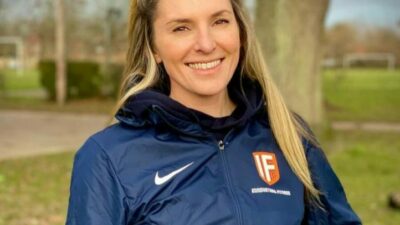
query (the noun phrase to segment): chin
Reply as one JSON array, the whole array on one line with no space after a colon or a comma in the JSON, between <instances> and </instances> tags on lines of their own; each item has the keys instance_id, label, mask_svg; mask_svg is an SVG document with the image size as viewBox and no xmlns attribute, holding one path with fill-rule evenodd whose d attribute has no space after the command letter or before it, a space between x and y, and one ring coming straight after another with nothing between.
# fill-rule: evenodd
<instances>
[{"instance_id":1,"label":"chin","mask_svg":"<svg viewBox=\"0 0 400 225\"><path fill-rule=\"evenodd\" d=\"M216 86L212 87L203 86L198 88L197 89L195 92L197 95L205 97L209 97L216 96L220 94L224 93L224 92L227 88L227 86L215 87Z\"/></svg>"}]
</instances>

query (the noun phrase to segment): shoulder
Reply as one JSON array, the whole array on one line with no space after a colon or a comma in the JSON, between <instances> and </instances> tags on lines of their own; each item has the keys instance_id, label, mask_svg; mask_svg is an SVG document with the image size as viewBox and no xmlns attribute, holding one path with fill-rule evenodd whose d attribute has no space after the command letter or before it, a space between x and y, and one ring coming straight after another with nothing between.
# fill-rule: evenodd
<instances>
[{"instance_id":1,"label":"shoulder","mask_svg":"<svg viewBox=\"0 0 400 225\"><path fill-rule=\"evenodd\" d=\"M129 148L138 143L144 138L153 136L150 134L152 129L145 129L127 126L121 123L117 123L107 127L88 137L84 144L80 147L75 156L75 161L82 161L82 163L91 163L109 161L110 164L113 164L122 158L128 149L132 152L133 148Z\"/></svg>"},{"instance_id":2,"label":"shoulder","mask_svg":"<svg viewBox=\"0 0 400 225\"><path fill-rule=\"evenodd\" d=\"M120 173L121 169L125 165L127 152L130 158L138 158L136 152L130 143L135 142L135 136L139 135L140 130L135 128L125 127L118 123L107 127L100 131L90 136L77 151L74 158L72 179L75 186L82 188L87 184L100 184L101 182L120 183L121 181Z\"/></svg>"},{"instance_id":3,"label":"shoulder","mask_svg":"<svg viewBox=\"0 0 400 225\"><path fill-rule=\"evenodd\" d=\"M332 224L362 224L356 213L354 212L349 203L346 196L345 191L338 177L329 162L325 154L321 148L308 143L306 149L306 155L311 176L312 179L315 186L320 192L320 198L325 210L311 207L310 209L309 224L313 224L317 221L330 221L323 223Z\"/></svg>"},{"instance_id":4,"label":"shoulder","mask_svg":"<svg viewBox=\"0 0 400 225\"><path fill-rule=\"evenodd\" d=\"M111 154L122 145L129 143L136 142L143 138L153 137L152 129L144 127L133 127L119 122L119 123L114 124L107 127L90 136L87 141L90 141L95 143L101 148L108 154Z\"/></svg>"},{"instance_id":5,"label":"shoulder","mask_svg":"<svg viewBox=\"0 0 400 225\"><path fill-rule=\"evenodd\" d=\"M325 153L321 148L316 146L312 144L308 141L306 141L305 148L306 156L309 167L310 170L315 179L317 178L319 173L323 171L328 172L325 170L330 170L330 172L333 172L330 165Z\"/></svg>"},{"instance_id":6,"label":"shoulder","mask_svg":"<svg viewBox=\"0 0 400 225\"><path fill-rule=\"evenodd\" d=\"M67 220L66 224L113 224L117 219L123 221L124 219L123 215L124 211L126 195L122 182L121 182L116 161L111 157L108 150L103 147L99 141L104 141L100 137L105 132L109 132L105 129L89 137L77 152L75 156L71 179L69 206ZM113 210L109 210L109 205L113 205ZM96 206L94 207L86 207L88 206Z\"/></svg>"}]
</instances>

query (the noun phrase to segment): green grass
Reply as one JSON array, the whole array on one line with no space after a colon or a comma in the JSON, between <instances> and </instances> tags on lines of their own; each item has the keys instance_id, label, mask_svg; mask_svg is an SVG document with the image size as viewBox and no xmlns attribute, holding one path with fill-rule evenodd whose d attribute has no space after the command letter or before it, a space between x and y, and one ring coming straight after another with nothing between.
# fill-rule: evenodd
<instances>
[{"instance_id":1,"label":"green grass","mask_svg":"<svg viewBox=\"0 0 400 225\"><path fill-rule=\"evenodd\" d=\"M332 134L329 139L322 140L322 145L326 147L328 157L333 167L344 185L348 198L355 211L359 214L365 225L400 225L400 211L395 211L387 207L387 200L388 194L394 191L400 191L400 181L399 177L400 171L399 163L400 155L400 140L396 134L358 133L341 132ZM5 161L0 162L0 225L16 225L21 224L28 225L39 224L44 225L48 224L57 225L64 223L67 207L69 192L70 175L73 157L73 152L60 154Z\"/></svg>"},{"instance_id":2,"label":"green grass","mask_svg":"<svg viewBox=\"0 0 400 225\"><path fill-rule=\"evenodd\" d=\"M361 69L339 70L326 70L323 74L323 90L327 114L330 120L376 121L388 121L386 122L400 121L400 70L390 71L382 69Z\"/></svg>"},{"instance_id":3,"label":"green grass","mask_svg":"<svg viewBox=\"0 0 400 225\"><path fill-rule=\"evenodd\" d=\"M0 162L0 225L17 225L21 224L28 225L40 224L41 225L53 225L64 224L69 189L69 185L72 157L72 153L61 154L22 159L5 161Z\"/></svg>"},{"instance_id":4,"label":"green grass","mask_svg":"<svg viewBox=\"0 0 400 225\"><path fill-rule=\"evenodd\" d=\"M19 72L15 70L8 69L6 70L1 70L0 73L3 77L0 79L2 79L4 83L4 87L3 88L7 91L28 90L36 89L40 89L41 88L40 79L40 74L38 70L34 69L30 69L24 70L20 74Z\"/></svg>"},{"instance_id":5,"label":"green grass","mask_svg":"<svg viewBox=\"0 0 400 225\"><path fill-rule=\"evenodd\" d=\"M396 225L400 224L400 208L396 211L387 207L388 205L388 195L392 192L400 192L400 143L399 134L395 133L390 134L362 133L351 133L345 132L337 135L329 142L325 142L326 146L334 146L335 149L328 154L331 164L340 178L345 188L349 200L355 210L362 219L365 225Z\"/></svg>"}]
</instances>

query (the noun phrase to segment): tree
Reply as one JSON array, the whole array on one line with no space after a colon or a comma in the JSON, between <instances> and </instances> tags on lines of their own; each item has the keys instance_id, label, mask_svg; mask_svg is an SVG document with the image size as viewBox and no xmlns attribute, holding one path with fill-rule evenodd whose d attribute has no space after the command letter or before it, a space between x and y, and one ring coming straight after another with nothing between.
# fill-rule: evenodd
<instances>
[{"instance_id":1,"label":"tree","mask_svg":"<svg viewBox=\"0 0 400 225\"><path fill-rule=\"evenodd\" d=\"M66 59L65 61L66 56L65 41L65 26L64 9L65 11L64 4L64 0L55 0L55 20L56 28L55 26L56 46L56 86L56 97L58 105L64 105L66 100Z\"/></svg>"},{"instance_id":2,"label":"tree","mask_svg":"<svg viewBox=\"0 0 400 225\"><path fill-rule=\"evenodd\" d=\"M326 31L325 37L324 39L325 53L327 57L333 58L340 62L342 61L344 56L348 53L353 52L359 50L360 46L359 35L355 25L344 23L338 23Z\"/></svg>"},{"instance_id":3,"label":"tree","mask_svg":"<svg viewBox=\"0 0 400 225\"><path fill-rule=\"evenodd\" d=\"M322 97L320 73L320 61L322 53L321 48L321 41L323 32L324 20L328 6L329 0L258 0L256 10L256 29L259 40L260 39L263 51L270 69L270 71L290 108L299 114L307 121L313 125L318 124L322 119Z\"/></svg>"},{"instance_id":4,"label":"tree","mask_svg":"<svg viewBox=\"0 0 400 225\"><path fill-rule=\"evenodd\" d=\"M382 27L374 27L367 31L364 37L365 46L367 47L369 51L374 52L390 52L394 53L399 50L400 44L400 37L399 35L394 29Z\"/></svg>"}]
</instances>

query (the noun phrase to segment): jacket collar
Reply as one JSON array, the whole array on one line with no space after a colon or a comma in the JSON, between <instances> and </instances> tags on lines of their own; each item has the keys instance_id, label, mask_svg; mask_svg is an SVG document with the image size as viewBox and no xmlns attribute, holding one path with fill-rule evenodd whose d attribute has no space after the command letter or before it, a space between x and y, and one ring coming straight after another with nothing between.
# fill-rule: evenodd
<instances>
[{"instance_id":1,"label":"jacket collar","mask_svg":"<svg viewBox=\"0 0 400 225\"><path fill-rule=\"evenodd\" d=\"M166 126L182 133L193 136L200 137L209 135L205 129L208 125L203 123L198 113L194 113L194 109L190 109L169 97L167 93L160 89L153 88L141 92L134 96L130 97L119 111L117 112L116 117L120 122L134 127L157 126ZM239 76L235 75L228 87L229 95L238 107L235 111L235 117L228 118L225 123L213 128L214 129L228 129L243 126L252 118L261 114L266 117L262 120L267 121L266 116L262 92L260 86L256 82L245 79L240 80Z\"/></svg>"}]
</instances>

